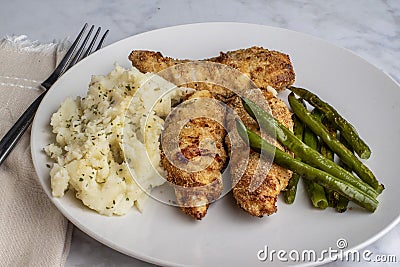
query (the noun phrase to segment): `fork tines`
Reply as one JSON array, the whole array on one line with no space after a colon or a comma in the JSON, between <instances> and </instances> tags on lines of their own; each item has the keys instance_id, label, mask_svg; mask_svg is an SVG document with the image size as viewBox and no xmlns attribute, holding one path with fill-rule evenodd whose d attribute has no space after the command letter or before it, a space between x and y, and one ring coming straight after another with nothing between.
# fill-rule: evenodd
<instances>
[{"instance_id":1,"label":"fork tines","mask_svg":"<svg viewBox=\"0 0 400 267\"><path fill-rule=\"evenodd\" d=\"M74 65L80 60L86 57L91 54L93 48L100 32L102 27L98 27L96 32L93 38L88 47L83 55L82 54L91 35L93 31L95 26L93 25L92 25L82 44L71 61L68 67L69 68ZM104 41L109 31L110 30L106 30L98 44L95 50L95 51L99 50L102 46ZM81 33L85 32L86 28L87 28L88 24L86 23L83 28L81 32ZM75 49L78 44L79 43L77 43L74 49Z\"/></svg>"},{"instance_id":2,"label":"fork tines","mask_svg":"<svg viewBox=\"0 0 400 267\"><path fill-rule=\"evenodd\" d=\"M93 31L95 26L92 25L78 50L76 50L88 26L88 23L85 24L77 37L55 70L46 81L43 82L42 85L44 88L49 89L60 76L67 70L74 65L80 60L90 55L92 51L98 37L101 31L101 27L98 27L96 32L89 45L84 54L83 53ZM99 50L102 46L107 35L110 30L106 30L103 35L98 44L95 51Z\"/></svg>"}]
</instances>

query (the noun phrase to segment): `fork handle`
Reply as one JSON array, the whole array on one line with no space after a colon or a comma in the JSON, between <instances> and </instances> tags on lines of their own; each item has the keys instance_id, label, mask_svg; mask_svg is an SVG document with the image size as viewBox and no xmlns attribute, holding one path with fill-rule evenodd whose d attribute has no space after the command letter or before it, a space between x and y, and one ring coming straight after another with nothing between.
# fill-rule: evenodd
<instances>
[{"instance_id":1,"label":"fork handle","mask_svg":"<svg viewBox=\"0 0 400 267\"><path fill-rule=\"evenodd\" d=\"M0 165L2 164L22 136L23 134L32 122L35 114L43 98L46 93L45 91L37 97L34 101L26 110L12 127L4 136L0 142Z\"/></svg>"}]
</instances>

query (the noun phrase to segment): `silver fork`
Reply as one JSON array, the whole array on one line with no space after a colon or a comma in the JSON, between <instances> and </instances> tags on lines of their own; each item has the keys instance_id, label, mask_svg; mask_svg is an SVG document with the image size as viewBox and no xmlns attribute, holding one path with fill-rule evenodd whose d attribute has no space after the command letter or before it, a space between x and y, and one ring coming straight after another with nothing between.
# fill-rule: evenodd
<instances>
[{"instance_id":1,"label":"silver fork","mask_svg":"<svg viewBox=\"0 0 400 267\"><path fill-rule=\"evenodd\" d=\"M92 25L83 42L77 51L76 50L87 28L88 24L86 23L60 63L54 71L41 85L44 90L26 110L8 132L4 136L0 142L0 165L2 164L19 140L23 134L32 122L35 114L43 98L49 89L64 72L75 64L80 60L91 54L91 53L101 30L101 27L98 28L88 47L84 53L83 53L92 33L94 29L94 25ZM95 50L96 51L101 48L109 30L106 30L99 42Z\"/></svg>"}]
</instances>

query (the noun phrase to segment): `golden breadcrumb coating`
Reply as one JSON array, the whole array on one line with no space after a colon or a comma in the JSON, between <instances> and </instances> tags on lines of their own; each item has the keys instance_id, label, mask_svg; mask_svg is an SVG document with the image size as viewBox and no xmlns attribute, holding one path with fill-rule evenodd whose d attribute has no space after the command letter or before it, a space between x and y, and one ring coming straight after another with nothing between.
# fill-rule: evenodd
<instances>
[{"instance_id":1,"label":"golden breadcrumb coating","mask_svg":"<svg viewBox=\"0 0 400 267\"><path fill-rule=\"evenodd\" d=\"M227 155L224 146L224 139L226 132L223 125L209 118L200 117L191 119L184 125L179 133L179 151L171 153L171 161L164 155L168 152L163 152L162 157L162 166L167 172L167 180L173 184L178 203L183 212L198 220L202 219L206 214L210 202L218 199L223 189L221 173L227 159ZM177 163L185 165L191 163L195 163L200 160L212 162L207 167L199 171L194 171L189 169L185 170L180 168ZM201 97L213 98L209 91L197 91L188 99L191 100ZM224 121L224 107L211 105L209 108L214 110L217 115L220 116L219 121ZM163 133L165 137L176 132L169 132L170 128L167 126ZM177 117L181 116L184 118L187 114L183 111L173 116ZM204 145L202 142L207 142L211 145L211 149Z\"/></svg>"},{"instance_id":2,"label":"golden breadcrumb coating","mask_svg":"<svg viewBox=\"0 0 400 267\"><path fill-rule=\"evenodd\" d=\"M295 75L289 56L277 51L273 51L259 47L251 47L249 48L226 52L220 52L220 56L210 60L223 64L224 64L239 70L251 79L259 89L266 89L269 85L279 92L283 90L288 86L294 83Z\"/></svg>"},{"instance_id":3,"label":"golden breadcrumb coating","mask_svg":"<svg viewBox=\"0 0 400 267\"><path fill-rule=\"evenodd\" d=\"M219 56L214 58L204 59L204 61L209 61L226 65L238 70L252 80L259 89L266 89L269 85L279 92L283 90L288 86L294 83L295 78L295 74L288 55L282 53L277 51L273 51L260 47L251 47L249 48L226 52L220 52ZM178 64L192 62L186 59L182 60L165 57L159 52L140 50L135 50L130 53L129 58L133 65L142 72L148 72L157 73L167 68ZM214 94L220 95L226 98L233 96L232 92L217 85L202 83L192 83L187 86L199 90L208 90ZM215 72L211 71L206 75L214 75Z\"/></svg>"}]
</instances>

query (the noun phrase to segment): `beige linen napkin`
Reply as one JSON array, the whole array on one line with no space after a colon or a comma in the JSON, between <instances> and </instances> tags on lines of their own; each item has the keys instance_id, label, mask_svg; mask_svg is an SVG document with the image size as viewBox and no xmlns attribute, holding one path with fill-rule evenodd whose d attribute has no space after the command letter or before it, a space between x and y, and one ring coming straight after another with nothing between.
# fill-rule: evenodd
<instances>
[{"instance_id":1,"label":"beige linen napkin","mask_svg":"<svg viewBox=\"0 0 400 267\"><path fill-rule=\"evenodd\" d=\"M0 266L64 266L69 250L72 231L72 225L62 216L48 198L39 184L32 162L30 150L30 127L17 145L0 168ZM54 43L44 45L29 41L25 36L0 38L0 139L34 99L40 94L39 84L54 70L57 61L65 50L65 41L61 44Z\"/></svg>"}]
</instances>

